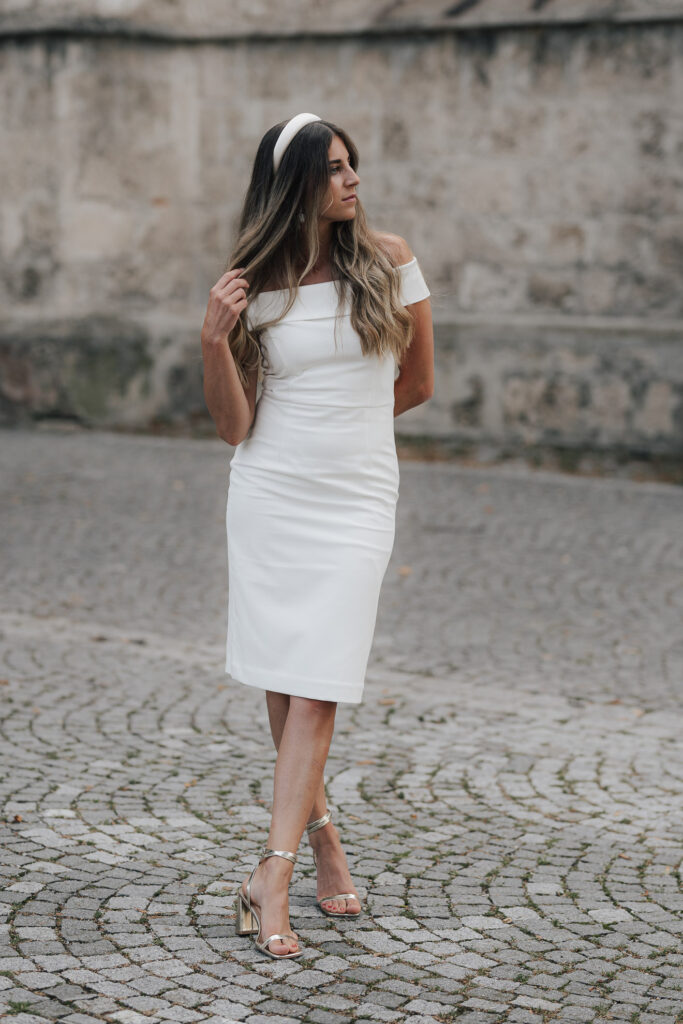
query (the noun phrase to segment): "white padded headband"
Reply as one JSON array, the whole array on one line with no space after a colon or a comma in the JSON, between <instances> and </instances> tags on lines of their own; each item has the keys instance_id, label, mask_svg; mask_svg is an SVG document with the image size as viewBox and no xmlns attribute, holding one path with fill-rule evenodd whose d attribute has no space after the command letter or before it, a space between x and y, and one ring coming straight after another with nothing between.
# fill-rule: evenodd
<instances>
[{"instance_id":1,"label":"white padded headband","mask_svg":"<svg viewBox=\"0 0 683 1024\"><path fill-rule=\"evenodd\" d=\"M322 120L317 115L310 113L300 113L291 118L283 128L278 137L273 152L273 168L276 173L283 155L288 145L299 130L305 125L314 121Z\"/></svg>"}]
</instances>

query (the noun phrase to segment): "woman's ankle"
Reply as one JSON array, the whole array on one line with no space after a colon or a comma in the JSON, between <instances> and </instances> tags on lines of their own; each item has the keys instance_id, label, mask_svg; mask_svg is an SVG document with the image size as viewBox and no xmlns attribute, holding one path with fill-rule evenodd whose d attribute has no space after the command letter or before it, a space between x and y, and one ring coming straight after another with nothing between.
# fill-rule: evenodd
<instances>
[{"instance_id":1,"label":"woman's ankle","mask_svg":"<svg viewBox=\"0 0 683 1024\"><path fill-rule=\"evenodd\" d=\"M313 849L318 850L333 846L339 845L339 835L335 825L331 822L324 827L315 831L308 836L309 843Z\"/></svg>"},{"instance_id":2,"label":"woman's ankle","mask_svg":"<svg viewBox=\"0 0 683 1024\"><path fill-rule=\"evenodd\" d=\"M259 865L258 872L263 878L288 884L293 874L294 865L284 858L276 857L270 857L263 860Z\"/></svg>"}]
</instances>

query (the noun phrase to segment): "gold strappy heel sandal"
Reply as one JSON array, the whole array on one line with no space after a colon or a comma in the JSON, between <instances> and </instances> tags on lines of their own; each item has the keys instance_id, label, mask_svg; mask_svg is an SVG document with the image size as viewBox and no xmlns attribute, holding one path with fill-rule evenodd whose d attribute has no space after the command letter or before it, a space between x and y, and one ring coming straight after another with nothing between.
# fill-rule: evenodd
<instances>
[{"instance_id":1,"label":"gold strappy heel sandal","mask_svg":"<svg viewBox=\"0 0 683 1024\"><path fill-rule=\"evenodd\" d=\"M262 942L257 941L261 928L260 919L251 900L251 886L256 871L262 862L270 857L277 856L284 858L295 864L297 859L295 854L287 851L272 850L266 848L257 865L252 871L248 880L245 894L240 884L236 899L236 933L241 936L251 935L257 949L261 952L274 959L298 958L303 955L304 950L300 948L296 951L284 954L275 953L268 948L269 943L276 939L283 941L288 938L300 941L290 933L280 934L276 933L269 936Z\"/></svg>"},{"instance_id":2,"label":"gold strappy heel sandal","mask_svg":"<svg viewBox=\"0 0 683 1024\"><path fill-rule=\"evenodd\" d=\"M358 918L362 912L362 907L359 911L351 913L345 912L338 912L326 909L322 904L331 900L353 899L359 901L356 893L341 893L318 899L315 901L320 910L327 916L337 918ZM331 814L328 809L322 817L310 823L306 827L306 833L308 835L327 825L331 820ZM314 862L317 866L315 851L312 850Z\"/></svg>"}]
</instances>

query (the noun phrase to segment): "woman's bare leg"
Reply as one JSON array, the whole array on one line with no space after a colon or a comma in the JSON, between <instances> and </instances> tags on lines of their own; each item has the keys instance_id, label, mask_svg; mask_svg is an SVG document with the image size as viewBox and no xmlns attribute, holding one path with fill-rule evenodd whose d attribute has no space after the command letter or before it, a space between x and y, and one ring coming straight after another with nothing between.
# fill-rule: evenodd
<instances>
[{"instance_id":1,"label":"woman's bare leg","mask_svg":"<svg viewBox=\"0 0 683 1024\"><path fill-rule=\"evenodd\" d=\"M270 728L276 752L279 748L280 742L289 709L290 701L290 695L270 691L266 691L266 699Z\"/></svg>"},{"instance_id":2,"label":"woman's bare leg","mask_svg":"<svg viewBox=\"0 0 683 1024\"><path fill-rule=\"evenodd\" d=\"M355 891L337 829L333 823L311 834L309 841L316 855L317 871L317 893L318 899L330 893ZM278 751L288 712L290 699L289 695L267 691L266 695L270 727L275 747ZM321 817L327 809L327 805L323 772L314 800L308 820L312 821ZM357 914L360 908L360 903L357 899L323 901L326 908L339 914L347 911L351 914Z\"/></svg>"},{"instance_id":3,"label":"woman's bare leg","mask_svg":"<svg viewBox=\"0 0 683 1024\"><path fill-rule=\"evenodd\" d=\"M274 778L273 812L267 846L272 849L297 851L316 794L322 782L324 768L334 727L336 703L292 696L280 735ZM268 934L289 932L288 889L294 865L282 858L273 857L263 862L255 876L251 890L253 901L261 911L261 942ZM298 945L293 939L273 940L270 950L277 954L296 951ZM281 715L275 714L276 724L281 720ZM269 718L273 704L272 699L269 703Z\"/></svg>"},{"instance_id":4,"label":"woman's bare leg","mask_svg":"<svg viewBox=\"0 0 683 1024\"><path fill-rule=\"evenodd\" d=\"M270 727L275 749L279 750L280 741L289 709L290 695L278 693L271 691L266 691L266 700ZM312 821L322 816L326 809L326 798L323 772L308 821Z\"/></svg>"}]
</instances>

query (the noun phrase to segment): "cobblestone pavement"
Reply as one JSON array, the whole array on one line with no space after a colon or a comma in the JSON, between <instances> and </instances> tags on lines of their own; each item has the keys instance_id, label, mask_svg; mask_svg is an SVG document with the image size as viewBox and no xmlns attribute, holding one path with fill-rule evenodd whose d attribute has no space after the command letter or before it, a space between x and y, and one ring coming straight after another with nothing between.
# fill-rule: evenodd
<instances>
[{"instance_id":1,"label":"cobblestone pavement","mask_svg":"<svg viewBox=\"0 0 683 1024\"><path fill-rule=\"evenodd\" d=\"M232 896L266 836L273 761L260 692L234 682L222 672L227 601L224 517L231 449L219 442L39 430L2 433L3 584L0 617L2 736L2 936L0 998L4 1012L20 1024L46 1021L187 1022L477 1022L612 1021L654 1024L683 1020L682 892L683 490L665 485L582 479L508 468L477 470L446 464L402 463L396 545L385 581L363 705L341 707L328 769L328 793L368 912L357 922L326 919L314 907L314 864L304 841L292 888L292 922L308 948L305 961L271 962L234 934Z\"/></svg>"}]
</instances>

